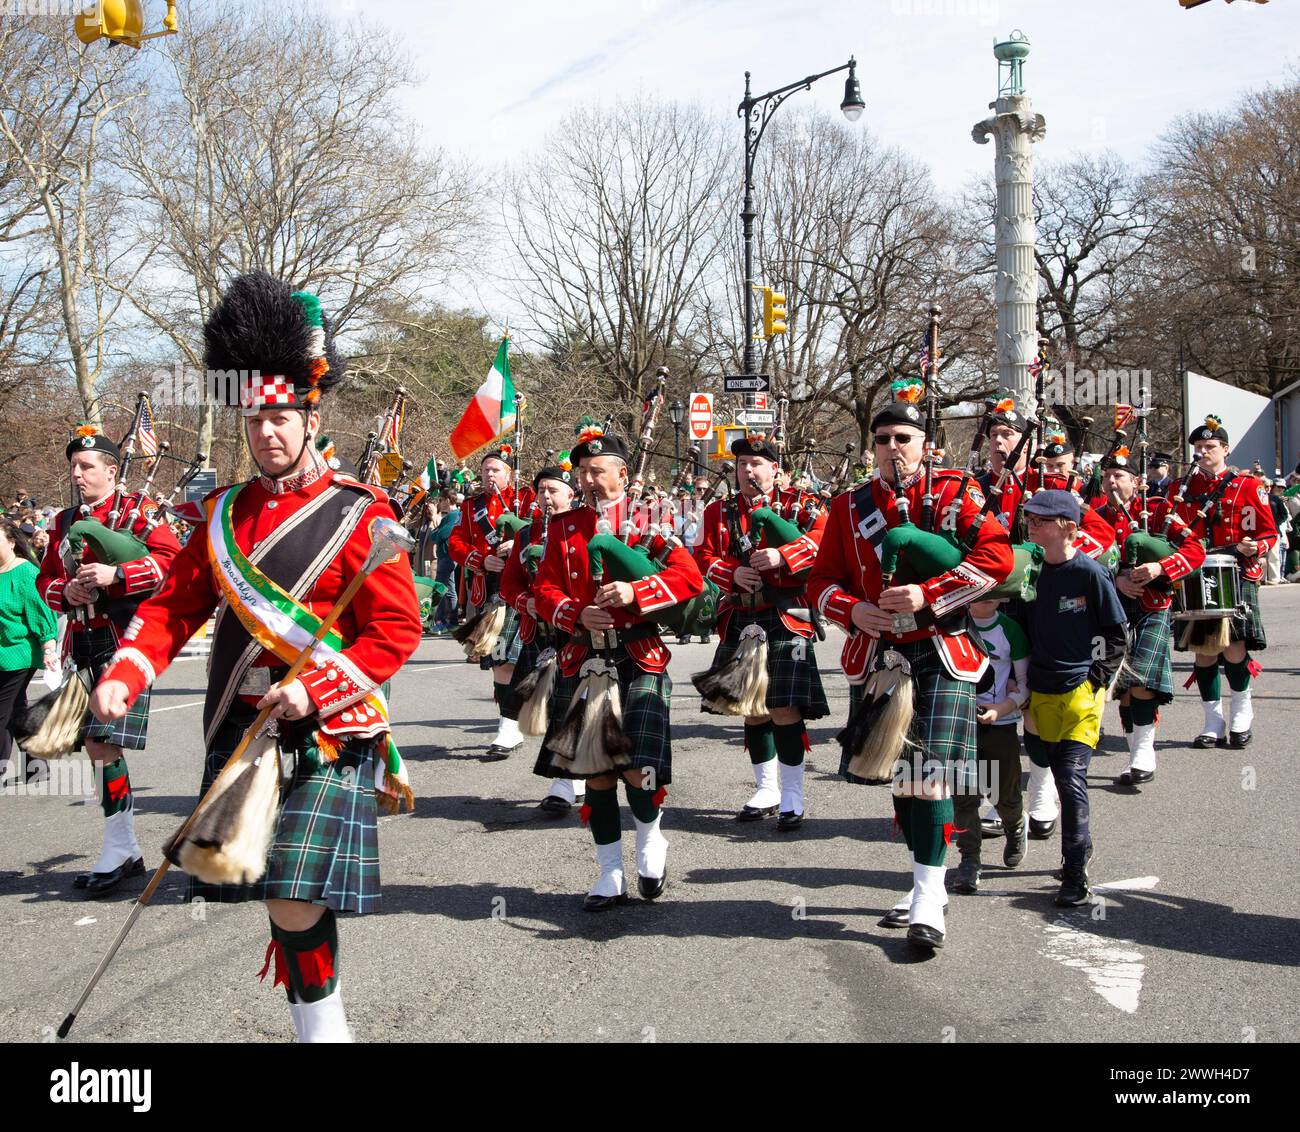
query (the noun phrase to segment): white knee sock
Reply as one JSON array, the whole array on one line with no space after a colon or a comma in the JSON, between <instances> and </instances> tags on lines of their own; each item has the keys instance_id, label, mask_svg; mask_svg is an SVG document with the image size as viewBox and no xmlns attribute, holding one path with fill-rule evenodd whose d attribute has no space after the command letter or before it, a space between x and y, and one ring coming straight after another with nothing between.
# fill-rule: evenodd
<instances>
[{"instance_id":1,"label":"white knee sock","mask_svg":"<svg viewBox=\"0 0 1300 1132\"><path fill-rule=\"evenodd\" d=\"M804 812L804 762L795 765L779 764L780 789L780 812L792 812L801 816Z\"/></svg>"},{"instance_id":2,"label":"white knee sock","mask_svg":"<svg viewBox=\"0 0 1300 1132\"><path fill-rule=\"evenodd\" d=\"M290 1009L299 1043L351 1043L353 1039L347 1025L339 987L336 985L335 989L326 997L316 1002L290 1003Z\"/></svg>"},{"instance_id":3,"label":"white knee sock","mask_svg":"<svg viewBox=\"0 0 1300 1132\"><path fill-rule=\"evenodd\" d=\"M778 760L774 758L752 765L757 790L746 804L753 809L766 809L778 805L781 801L781 792L778 782Z\"/></svg>"}]
</instances>

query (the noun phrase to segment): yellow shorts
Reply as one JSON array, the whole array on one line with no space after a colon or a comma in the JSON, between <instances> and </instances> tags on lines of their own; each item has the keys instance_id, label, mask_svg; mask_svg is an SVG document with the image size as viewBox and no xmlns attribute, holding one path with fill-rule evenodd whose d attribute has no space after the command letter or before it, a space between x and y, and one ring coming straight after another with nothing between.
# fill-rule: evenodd
<instances>
[{"instance_id":1,"label":"yellow shorts","mask_svg":"<svg viewBox=\"0 0 1300 1132\"><path fill-rule=\"evenodd\" d=\"M1094 690L1087 680L1069 692L1054 694L1031 692L1028 708L1028 729L1039 736L1044 742L1078 741L1095 748L1100 736L1100 725L1105 702L1106 688Z\"/></svg>"}]
</instances>

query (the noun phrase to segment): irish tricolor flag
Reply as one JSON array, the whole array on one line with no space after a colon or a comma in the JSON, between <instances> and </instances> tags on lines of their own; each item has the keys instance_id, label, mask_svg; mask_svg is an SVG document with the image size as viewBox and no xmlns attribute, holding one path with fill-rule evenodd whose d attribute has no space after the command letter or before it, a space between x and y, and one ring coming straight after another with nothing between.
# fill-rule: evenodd
<instances>
[{"instance_id":1,"label":"irish tricolor flag","mask_svg":"<svg viewBox=\"0 0 1300 1132\"><path fill-rule=\"evenodd\" d=\"M515 389L511 378L508 361L508 339L503 339L491 369L450 436L451 447L457 459L463 459L515 427Z\"/></svg>"}]
</instances>

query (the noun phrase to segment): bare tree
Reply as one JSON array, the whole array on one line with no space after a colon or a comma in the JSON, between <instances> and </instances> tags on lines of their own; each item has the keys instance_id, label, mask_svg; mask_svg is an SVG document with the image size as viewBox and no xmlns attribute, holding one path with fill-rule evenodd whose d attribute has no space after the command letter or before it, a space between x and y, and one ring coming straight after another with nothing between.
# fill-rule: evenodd
<instances>
[{"instance_id":1,"label":"bare tree","mask_svg":"<svg viewBox=\"0 0 1300 1132\"><path fill-rule=\"evenodd\" d=\"M506 238L519 260L514 285L556 347L598 369L606 381L600 393L626 405L639 402L656 367L667 362L684 382L692 378L701 364L699 301L722 248L718 217L729 164L723 155L718 127L696 109L642 98L607 109L576 110L548 137L540 153L510 173L503 189L502 208Z\"/></svg>"},{"instance_id":2,"label":"bare tree","mask_svg":"<svg viewBox=\"0 0 1300 1132\"><path fill-rule=\"evenodd\" d=\"M127 287L148 258L140 242L122 239L116 227L119 199L112 181L103 175L104 149L111 144L116 119L141 92L124 81L126 57L83 48L74 39L40 19L13 19L0 21L0 143L7 177L22 184L31 204L12 214L13 226L5 235L23 241L31 268L12 294L21 301L35 281L52 278L59 307L60 328L85 417L98 424L102 418L98 383L112 357L114 324L122 301L121 292L107 285L109 276L125 273Z\"/></svg>"},{"instance_id":3,"label":"bare tree","mask_svg":"<svg viewBox=\"0 0 1300 1132\"><path fill-rule=\"evenodd\" d=\"M414 80L412 64L393 34L358 22L345 30L308 4L248 5L228 2L190 13L185 35L169 40L149 104L135 107L125 121L121 162L135 189L141 227L154 233L162 249L148 287L131 290L131 300L167 338L189 366L200 366L201 326L231 277L259 268L320 294L337 334L364 333L382 319L381 307L412 300L448 273L475 223L474 180L469 170L422 146L396 105L396 91ZM209 405L199 425L199 447L211 453L214 419ZM358 381L384 381L369 359L360 359ZM276 43L274 82L267 82L267 43Z\"/></svg>"},{"instance_id":4,"label":"bare tree","mask_svg":"<svg viewBox=\"0 0 1300 1132\"><path fill-rule=\"evenodd\" d=\"M1272 394L1300 377L1300 165L1294 145L1300 126L1300 77L1249 94L1227 113L1195 115L1181 120L1165 136L1155 151L1155 168L1149 183L1159 208L1160 232L1143 301L1148 316L1159 315L1150 332L1185 355L1186 364L1212 377L1263 394Z\"/></svg>"}]
</instances>

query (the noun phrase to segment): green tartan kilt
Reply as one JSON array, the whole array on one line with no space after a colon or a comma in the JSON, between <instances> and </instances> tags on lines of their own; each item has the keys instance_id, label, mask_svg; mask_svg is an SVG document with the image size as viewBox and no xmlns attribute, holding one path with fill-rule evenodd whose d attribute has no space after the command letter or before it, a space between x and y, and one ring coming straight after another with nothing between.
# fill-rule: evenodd
<instances>
[{"instance_id":1,"label":"green tartan kilt","mask_svg":"<svg viewBox=\"0 0 1300 1132\"><path fill-rule=\"evenodd\" d=\"M363 913L376 911L381 901L374 771L377 741L372 739L345 742L336 762L317 764L312 729L303 728L281 740L297 751L292 781L282 790L281 807L264 877L253 885L210 885L190 878L187 899L229 903L283 899L323 904L334 910ZM256 712L242 704L233 709L219 729L205 762L202 789L207 789L238 744Z\"/></svg>"},{"instance_id":2,"label":"green tartan kilt","mask_svg":"<svg viewBox=\"0 0 1300 1132\"><path fill-rule=\"evenodd\" d=\"M1123 692L1134 686L1141 686L1153 692L1157 703L1163 705L1172 702L1174 695L1173 675L1171 661L1171 637L1172 615L1169 609L1154 611L1129 610L1132 636L1129 650L1116 683L1116 692Z\"/></svg>"},{"instance_id":3,"label":"green tartan kilt","mask_svg":"<svg viewBox=\"0 0 1300 1132\"><path fill-rule=\"evenodd\" d=\"M956 680L947 673L932 641L927 639L916 642L880 644L901 654L910 663L915 690L915 715L908 733L909 745L900 757L911 764L910 773L919 779L924 775L926 762L942 763L955 790L977 789L977 726L975 720L977 699L976 684ZM869 785L864 780L849 773L848 767L853 753L843 743L839 772L850 783ZM863 702L863 684L850 685L850 718Z\"/></svg>"},{"instance_id":4,"label":"green tartan kilt","mask_svg":"<svg viewBox=\"0 0 1300 1132\"><path fill-rule=\"evenodd\" d=\"M1240 585L1241 601L1247 608L1245 613L1232 616L1230 627L1230 638L1233 642L1244 641L1250 651L1263 651L1268 647L1259 604L1259 583L1242 579Z\"/></svg>"},{"instance_id":5,"label":"green tartan kilt","mask_svg":"<svg viewBox=\"0 0 1300 1132\"><path fill-rule=\"evenodd\" d=\"M672 683L668 673L648 673L642 670L621 647L614 654L618 670L620 696L623 714L623 731L632 743L632 764L628 769L651 769L656 787L670 784L672 767L670 710ZM560 674L550 704L550 722L534 767L534 773L547 778L579 778L563 769L563 760L554 758L547 745L548 738L564 719L580 680L580 676L566 677Z\"/></svg>"},{"instance_id":6,"label":"green tartan kilt","mask_svg":"<svg viewBox=\"0 0 1300 1132\"><path fill-rule=\"evenodd\" d=\"M481 670L490 670L496 666L517 663L522 645L519 632L519 616L513 608L507 607L506 617L499 639L490 654L480 659L479 664Z\"/></svg>"},{"instance_id":7,"label":"green tartan kilt","mask_svg":"<svg viewBox=\"0 0 1300 1132\"><path fill-rule=\"evenodd\" d=\"M725 636L716 648L711 667L716 670L731 659L739 647L742 629L751 624L758 624L767 634L768 655L767 666L769 681L766 703L768 708L799 707L804 721L819 719L830 713L817 664L813 640L804 638L788 629L775 608L753 612L737 609L730 612ZM711 710L702 703L701 710L707 713Z\"/></svg>"},{"instance_id":8,"label":"green tartan kilt","mask_svg":"<svg viewBox=\"0 0 1300 1132\"><path fill-rule=\"evenodd\" d=\"M132 750L143 750L146 745L150 700L150 689L146 688L122 718L111 723L102 723L91 716L82 733L82 737ZM72 632L71 655L77 668L86 672L89 678L89 687L92 691L117 650L119 640L115 630L108 626ZM80 750L83 743L79 740L73 750Z\"/></svg>"}]
</instances>

